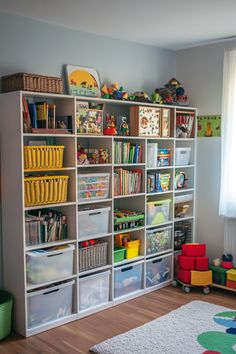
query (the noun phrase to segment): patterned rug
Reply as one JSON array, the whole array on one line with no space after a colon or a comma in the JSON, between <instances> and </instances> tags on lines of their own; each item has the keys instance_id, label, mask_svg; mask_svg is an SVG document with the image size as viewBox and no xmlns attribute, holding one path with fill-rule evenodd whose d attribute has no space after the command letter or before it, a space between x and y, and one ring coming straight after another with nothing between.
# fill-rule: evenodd
<instances>
[{"instance_id":1,"label":"patterned rug","mask_svg":"<svg viewBox=\"0 0 236 354\"><path fill-rule=\"evenodd\" d=\"M236 354L236 310L231 309L200 301L193 301L164 316L139 327L105 341L91 348L90 351L99 354L196 354Z\"/></svg>"}]
</instances>

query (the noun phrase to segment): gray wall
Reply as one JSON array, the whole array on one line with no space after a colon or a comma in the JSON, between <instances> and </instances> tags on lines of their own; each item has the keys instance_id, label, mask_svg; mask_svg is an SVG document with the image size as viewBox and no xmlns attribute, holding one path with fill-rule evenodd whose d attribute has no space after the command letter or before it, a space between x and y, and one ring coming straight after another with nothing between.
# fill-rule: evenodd
<instances>
[{"instance_id":1,"label":"gray wall","mask_svg":"<svg viewBox=\"0 0 236 354\"><path fill-rule=\"evenodd\" d=\"M223 218L218 215L219 198L220 188L220 175L221 165L220 160L221 138L199 138L197 142L197 185L196 236L198 241L203 242L207 242L208 248L208 253L211 258L222 256L224 243L223 234ZM176 67L178 80L182 82L191 99L191 103L198 108L198 115L221 114L221 105L224 49L228 47L235 46L236 42L225 42L188 49L177 52L177 56Z\"/></svg>"},{"instance_id":2,"label":"gray wall","mask_svg":"<svg viewBox=\"0 0 236 354\"><path fill-rule=\"evenodd\" d=\"M150 93L158 86L162 85L175 75L175 52L150 46L142 45L125 41L116 40L90 34L67 29L60 27L20 17L2 13L0 11L0 77L4 75L19 72L25 72L59 76L63 75L62 68L64 64L72 64L93 67L98 70L102 82L107 81L119 81L123 86L125 90L131 91L144 90ZM0 287L2 277L0 268ZM119 30L119 24L117 24L117 30Z\"/></svg>"}]
</instances>

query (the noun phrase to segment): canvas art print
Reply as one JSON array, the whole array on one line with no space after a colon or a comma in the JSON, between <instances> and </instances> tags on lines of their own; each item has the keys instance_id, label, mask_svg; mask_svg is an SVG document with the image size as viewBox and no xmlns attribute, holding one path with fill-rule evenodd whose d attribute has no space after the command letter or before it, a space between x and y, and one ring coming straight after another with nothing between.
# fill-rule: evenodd
<instances>
[{"instance_id":1,"label":"canvas art print","mask_svg":"<svg viewBox=\"0 0 236 354\"><path fill-rule=\"evenodd\" d=\"M221 116L219 115L210 115L208 116L198 116L198 131L197 136L200 137L220 137L221 135Z\"/></svg>"},{"instance_id":2,"label":"canvas art print","mask_svg":"<svg viewBox=\"0 0 236 354\"><path fill-rule=\"evenodd\" d=\"M156 108L142 107L140 107L139 112L139 116L140 136L160 136L160 109Z\"/></svg>"},{"instance_id":3,"label":"canvas art print","mask_svg":"<svg viewBox=\"0 0 236 354\"><path fill-rule=\"evenodd\" d=\"M66 76L68 89L68 93L71 95L79 96L100 97L100 82L99 77L97 71L91 68L70 65L66 65Z\"/></svg>"}]
</instances>

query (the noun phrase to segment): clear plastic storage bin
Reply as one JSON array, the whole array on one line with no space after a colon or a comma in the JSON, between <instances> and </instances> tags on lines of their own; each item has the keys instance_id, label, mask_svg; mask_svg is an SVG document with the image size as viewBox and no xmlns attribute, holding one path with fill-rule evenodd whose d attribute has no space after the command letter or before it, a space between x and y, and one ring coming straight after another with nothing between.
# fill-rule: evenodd
<instances>
[{"instance_id":1,"label":"clear plastic storage bin","mask_svg":"<svg viewBox=\"0 0 236 354\"><path fill-rule=\"evenodd\" d=\"M151 201L147 203L147 225L156 225L167 222L170 220L170 206L171 200L167 199L165 200Z\"/></svg>"},{"instance_id":2,"label":"clear plastic storage bin","mask_svg":"<svg viewBox=\"0 0 236 354\"><path fill-rule=\"evenodd\" d=\"M146 254L149 255L155 254L161 252L163 252L172 248L172 226L168 226L168 227L156 229L147 230L146 235Z\"/></svg>"},{"instance_id":3,"label":"clear plastic storage bin","mask_svg":"<svg viewBox=\"0 0 236 354\"><path fill-rule=\"evenodd\" d=\"M127 265L117 268L114 269L114 294L115 298L122 296L124 296L137 291L141 289L142 287L142 278L143 266L143 262L139 263L133 264Z\"/></svg>"},{"instance_id":4,"label":"clear plastic storage bin","mask_svg":"<svg viewBox=\"0 0 236 354\"><path fill-rule=\"evenodd\" d=\"M84 277L79 279L79 310L81 311L96 307L106 303L109 301L109 280L111 271L109 269L108 271L95 274Z\"/></svg>"},{"instance_id":5,"label":"clear plastic storage bin","mask_svg":"<svg viewBox=\"0 0 236 354\"><path fill-rule=\"evenodd\" d=\"M110 207L92 206L88 206L81 208L78 212L78 226L79 238L90 236L95 237L95 236L108 233L109 225L109 213L111 209Z\"/></svg>"},{"instance_id":6,"label":"clear plastic storage bin","mask_svg":"<svg viewBox=\"0 0 236 354\"><path fill-rule=\"evenodd\" d=\"M72 245L67 245L65 246L59 246L50 248L31 251L26 254L26 263L27 282L34 284L39 284L56 280L73 275L73 252L76 246Z\"/></svg>"},{"instance_id":7,"label":"clear plastic storage bin","mask_svg":"<svg viewBox=\"0 0 236 354\"><path fill-rule=\"evenodd\" d=\"M72 295L73 285L75 282L75 280L48 287L40 290L27 293L28 319L28 328L33 328L61 318L67 316L71 315L72 311Z\"/></svg>"},{"instance_id":8,"label":"clear plastic storage bin","mask_svg":"<svg viewBox=\"0 0 236 354\"><path fill-rule=\"evenodd\" d=\"M146 287L151 287L160 284L169 280L171 280L172 276L172 255L165 255L157 258L148 260L146 263Z\"/></svg>"},{"instance_id":9,"label":"clear plastic storage bin","mask_svg":"<svg viewBox=\"0 0 236 354\"><path fill-rule=\"evenodd\" d=\"M190 161L191 149L190 147L183 148L185 147L180 147L182 148L176 148L175 151L175 165L178 166L182 166L189 165Z\"/></svg>"},{"instance_id":10,"label":"clear plastic storage bin","mask_svg":"<svg viewBox=\"0 0 236 354\"><path fill-rule=\"evenodd\" d=\"M89 174L79 174L78 177L78 201L81 202L89 200L93 200L106 199L108 198L109 190L109 185L110 173L93 173Z\"/></svg>"}]
</instances>

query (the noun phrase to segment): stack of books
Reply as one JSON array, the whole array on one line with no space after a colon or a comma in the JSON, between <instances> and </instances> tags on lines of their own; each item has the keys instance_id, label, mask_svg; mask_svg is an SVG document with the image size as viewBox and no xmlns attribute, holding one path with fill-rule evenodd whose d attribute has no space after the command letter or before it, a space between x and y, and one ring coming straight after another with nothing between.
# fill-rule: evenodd
<instances>
[{"instance_id":1,"label":"stack of books","mask_svg":"<svg viewBox=\"0 0 236 354\"><path fill-rule=\"evenodd\" d=\"M120 168L119 168L114 171L114 195L126 195L139 193L141 192L142 178L142 170L140 169L127 170Z\"/></svg>"},{"instance_id":2,"label":"stack of books","mask_svg":"<svg viewBox=\"0 0 236 354\"><path fill-rule=\"evenodd\" d=\"M114 163L116 164L131 163L141 163L142 161L142 146L138 144L132 144L129 142L125 142L115 141L114 144Z\"/></svg>"}]
</instances>

